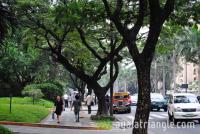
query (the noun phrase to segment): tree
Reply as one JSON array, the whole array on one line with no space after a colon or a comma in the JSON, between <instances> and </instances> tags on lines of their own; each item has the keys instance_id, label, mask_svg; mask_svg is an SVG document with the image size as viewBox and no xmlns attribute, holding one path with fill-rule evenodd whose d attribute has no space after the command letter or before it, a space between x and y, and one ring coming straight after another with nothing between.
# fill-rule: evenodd
<instances>
[{"instance_id":1,"label":"tree","mask_svg":"<svg viewBox=\"0 0 200 134\"><path fill-rule=\"evenodd\" d=\"M98 99L98 110L97 115L107 115L105 99L105 95L109 88L110 84L114 82L117 77L118 73L118 64L117 62L121 60L121 55L120 57L119 52L124 46L124 41L115 37L111 36L107 33L114 33L109 29L109 24L106 24L104 14L102 14L102 7L98 5L95 1L61 2L56 5L51 5L47 2L43 1L33 1L23 0L18 3L19 15L21 19L20 22L31 31L32 35L36 38L37 42L37 46L44 50L48 50L52 53L51 55L53 60L63 65L64 68L86 83L89 88L93 89ZM109 81L105 86L101 86L98 82L102 75L106 73L106 66L112 57L114 60L114 65L115 71L113 81ZM107 50L113 45L115 46L115 50L111 53ZM80 69L80 64L84 64L83 69L84 70ZM102 24L102 17L104 22ZM103 24L108 26L102 26Z\"/></svg>"},{"instance_id":2,"label":"tree","mask_svg":"<svg viewBox=\"0 0 200 134\"><path fill-rule=\"evenodd\" d=\"M167 0L164 4L164 1L154 0L147 0L131 1L125 2L121 0L117 0L116 2L110 2L110 3L106 0L101 0L103 1L108 18L114 23L117 29L127 44L128 49L130 54L132 58L135 63L137 69L138 83L139 90L138 97L138 101L134 124L135 125L141 124L142 127L137 127L139 128L133 127L133 134L147 134L148 121L150 110L150 94L151 90L150 75L150 69L155 50L156 44L163 25L165 21L170 15L174 8L174 0ZM137 45L137 39L139 32L141 28L145 23L149 23L149 30L146 41L143 48L142 52L139 51ZM114 10L110 4L111 3L115 3L116 7L115 5ZM138 12L138 14L134 14Z\"/></svg>"},{"instance_id":3,"label":"tree","mask_svg":"<svg viewBox=\"0 0 200 134\"><path fill-rule=\"evenodd\" d=\"M57 65L53 64L53 62L49 56L49 52L39 50L32 45L31 40L28 40L22 36L27 33L24 33L20 29L16 29L16 33L11 37L5 39L4 41L4 45L1 46L0 55L1 60L0 61L0 95L3 96L7 96L11 93L15 96L21 96L21 91L27 84L34 83L41 83L49 81L68 81L62 77L66 75L66 71L64 69Z\"/></svg>"}]
</instances>

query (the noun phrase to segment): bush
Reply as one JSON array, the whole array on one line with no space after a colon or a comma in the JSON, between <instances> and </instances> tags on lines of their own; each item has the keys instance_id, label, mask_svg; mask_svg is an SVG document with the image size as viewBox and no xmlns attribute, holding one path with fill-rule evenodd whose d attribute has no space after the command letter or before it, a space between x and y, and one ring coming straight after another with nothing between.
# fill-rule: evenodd
<instances>
[{"instance_id":1,"label":"bush","mask_svg":"<svg viewBox=\"0 0 200 134\"><path fill-rule=\"evenodd\" d=\"M0 134L15 134L12 132L8 129L2 126L0 126Z\"/></svg>"},{"instance_id":2,"label":"bush","mask_svg":"<svg viewBox=\"0 0 200 134\"><path fill-rule=\"evenodd\" d=\"M52 82L53 83L49 83L35 84L28 85L23 89L25 90L36 89L40 89L41 91L44 95L44 97L42 98L47 99L53 101L55 100L55 97L59 95L60 96L62 96L64 92L64 90L61 84L59 85L58 83L56 84Z\"/></svg>"},{"instance_id":3,"label":"bush","mask_svg":"<svg viewBox=\"0 0 200 134\"><path fill-rule=\"evenodd\" d=\"M22 95L27 95L25 96L34 97L32 98L37 100L43 97L44 96L42 92L41 93L41 89L25 88L27 89L25 89L22 91Z\"/></svg>"}]
</instances>

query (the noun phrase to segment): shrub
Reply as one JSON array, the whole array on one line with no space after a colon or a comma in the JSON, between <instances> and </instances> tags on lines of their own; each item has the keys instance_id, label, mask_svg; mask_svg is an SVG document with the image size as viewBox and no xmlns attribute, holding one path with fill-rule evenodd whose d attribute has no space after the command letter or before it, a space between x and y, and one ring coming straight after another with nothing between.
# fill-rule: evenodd
<instances>
[{"instance_id":1,"label":"shrub","mask_svg":"<svg viewBox=\"0 0 200 134\"><path fill-rule=\"evenodd\" d=\"M34 97L32 98L37 100L43 97L44 96L42 92L41 93L41 89L27 88L26 88L22 91L22 95L27 95L25 96Z\"/></svg>"},{"instance_id":2,"label":"shrub","mask_svg":"<svg viewBox=\"0 0 200 134\"><path fill-rule=\"evenodd\" d=\"M55 84L53 82L51 83L34 84L28 85L23 89L25 90L36 89L40 89L43 94L44 94L43 98L46 99L53 101L54 101L54 100L57 95L62 96L64 92L62 85Z\"/></svg>"}]
</instances>

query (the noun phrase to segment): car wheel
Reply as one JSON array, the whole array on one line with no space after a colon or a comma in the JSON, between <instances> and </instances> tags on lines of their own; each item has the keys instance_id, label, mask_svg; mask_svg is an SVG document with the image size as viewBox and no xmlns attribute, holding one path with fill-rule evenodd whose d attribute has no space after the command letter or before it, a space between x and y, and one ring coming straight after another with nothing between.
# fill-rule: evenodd
<instances>
[{"instance_id":1,"label":"car wheel","mask_svg":"<svg viewBox=\"0 0 200 134\"><path fill-rule=\"evenodd\" d=\"M129 108L127 112L127 113L131 113L131 108Z\"/></svg>"},{"instance_id":2,"label":"car wheel","mask_svg":"<svg viewBox=\"0 0 200 134\"><path fill-rule=\"evenodd\" d=\"M160 108L158 108L157 111L160 111Z\"/></svg>"},{"instance_id":3,"label":"car wheel","mask_svg":"<svg viewBox=\"0 0 200 134\"><path fill-rule=\"evenodd\" d=\"M153 111L153 108L151 108L151 111Z\"/></svg>"}]
</instances>

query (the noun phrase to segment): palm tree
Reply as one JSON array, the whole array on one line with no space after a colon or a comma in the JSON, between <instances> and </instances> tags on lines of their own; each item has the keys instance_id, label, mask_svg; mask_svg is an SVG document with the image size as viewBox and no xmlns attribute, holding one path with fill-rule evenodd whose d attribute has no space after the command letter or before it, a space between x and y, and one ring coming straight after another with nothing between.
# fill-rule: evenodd
<instances>
[{"instance_id":1,"label":"palm tree","mask_svg":"<svg viewBox=\"0 0 200 134\"><path fill-rule=\"evenodd\" d=\"M186 28L180 33L180 36L177 36L178 44L177 43L179 50L178 48L179 54L180 56L184 57L186 61L196 63L196 64L200 63L200 31L194 29Z\"/></svg>"},{"instance_id":2,"label":"palm tree","mask_svg":"<svg viewBox=\"0 0 200 134\"><path fill-rule=\"evenodd\" d=\"M180 36L177 36L178 42L178 47L179 55L183 57L184 57L186 62L191 62L197 64L198 64L199 67L198 72L198 79L199 87L199 91L198 91L200 95L200 31L196 30L197 29L185 28L180 34Z\"/></svg>"}]
</instances>

